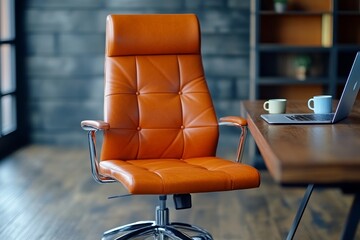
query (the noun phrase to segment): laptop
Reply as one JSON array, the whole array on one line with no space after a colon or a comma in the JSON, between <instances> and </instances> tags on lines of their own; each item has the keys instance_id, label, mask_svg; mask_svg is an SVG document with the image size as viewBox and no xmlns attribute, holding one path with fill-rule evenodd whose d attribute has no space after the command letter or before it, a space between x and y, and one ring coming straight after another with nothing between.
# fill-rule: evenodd
<instances>
[{"instance_id":1,"label":"laptop","mask_svg":"<svg viewBox=\"0 0 360 240\"><path fill-rule=\"evenodd\" d=\"M262 114L260 117L270 124L320 124L335 123L346 118L350 113L359 91L360 85L360 52L358 52L356 56L351 69L347 80L340 99L336 109L335 113L323 114L308 113L284 114Z\"/></svg>"}]
</instances>

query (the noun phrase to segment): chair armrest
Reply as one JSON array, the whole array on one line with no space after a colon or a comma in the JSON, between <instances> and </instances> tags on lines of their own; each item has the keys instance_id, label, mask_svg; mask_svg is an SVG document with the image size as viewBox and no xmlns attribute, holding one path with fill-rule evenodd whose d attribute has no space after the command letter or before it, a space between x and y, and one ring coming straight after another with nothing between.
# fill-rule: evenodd
<instances>
[{"instance_id":1,"label":"chair armrest","mask_svg":"<svg viewBox=\"0 0 360 240\"><path fill-rule=\"evenodd\" d=\"M90 155L90 159L91 169L92 175L95 181L99 183L110 183L115 182L115 180L111 178L103 176L99 173L99 163L97 155L96 146L96 133L98 130L105 131L103 130L108 130L110 128L110 124L106 122L99 120L85 120L81 122L81 126L84 130L88 131L88 139Z\"/></svg>"},{"instance_id":2,"label":"chair armrest","mask_svg":"<svg viewBox=\"0 0 360 240\"><path fill-rule=\"evenodd\" d=\"M227 116L219 119L219 125L226 126L233 126L237 127L241 129L241 132L238 146L237 153L236 162L241 162L245 144L247 133L247 120L244 118L237 116Z\"/></svg>"},{"instance_id":3,"label":"chair armrest","mask_svg":"<svg viewBox=\"0 0 360 240\"><path fill-rule=\"evenodd\" d=\"M219 119L220 126L221 125L230 125L243 126L247 126L247 120L244 118L237 116L227 116Z\"/></svg>"},{"instance_id":4,"label":"chair armrest","mask_svg":"<svg viewBox=\"0 0 360 240\"><path fill-rule=\"evenodd\" d=\"M91 131L104 130L108 130L110 127L109 123L99 120L85 120L81 122L81 126L84 130Z\"/></svg>"}]
</instances>

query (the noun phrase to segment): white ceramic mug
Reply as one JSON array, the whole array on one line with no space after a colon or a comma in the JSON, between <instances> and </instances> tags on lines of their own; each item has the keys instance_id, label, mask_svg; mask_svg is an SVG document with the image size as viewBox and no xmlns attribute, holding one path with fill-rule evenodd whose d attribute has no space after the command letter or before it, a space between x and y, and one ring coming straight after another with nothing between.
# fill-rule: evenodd
<instances>
[{"instance_id":1,"label":"white ceramic mug","mask_svg":"<svg viewBox=\"0 0 360 240\"><path fill-rule=\"evenodd\" d=\"M332 111L332 96L330 95L321 95L317 96L313 96L315 97L309 99L308 102L308 108L314 111L314 113L318 114L322 114L331 113Z\"/></svg>"},{"instance_id":2,"label":"white ceramic mug","mask_svg":"<svg viewBox=\"0 0 360 240\"><path fill-rule=\"evenodd\" d=\"M286 104L287 100L285 99L271 99L267 101L263 104L263 106L264 110L268 111L271 114L276 114L285 113L286 111Z\"/></svg>"}]
</instances>

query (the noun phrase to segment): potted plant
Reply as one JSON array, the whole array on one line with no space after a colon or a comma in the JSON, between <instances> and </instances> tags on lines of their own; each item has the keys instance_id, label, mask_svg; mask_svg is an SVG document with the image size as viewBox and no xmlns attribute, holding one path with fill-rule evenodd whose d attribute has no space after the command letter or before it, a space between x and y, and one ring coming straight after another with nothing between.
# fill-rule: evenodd
<instances>
[{"instance_id":1,"label":"potted plant","mask_svg":"<svg viewBox=\"0 0 360 240\"><path fill-rule=\"evenodd\" d=\"M299 55L294 58L295 71L295 75L298 80L305 80L307 76L307 74L311 64L311 60L310 56L306 55Z\"/></svg>"},{"instance_id":2,"label":"potted plant","mask_svg":"<svg viewBox=\"0 0 360 240\"><path fill-rule=\"evenodd\" d=\"M275 12L280 13L282 13L286 11L287 7L287 0L274 0L274 8Z\"/></svg>"}]
</instances>

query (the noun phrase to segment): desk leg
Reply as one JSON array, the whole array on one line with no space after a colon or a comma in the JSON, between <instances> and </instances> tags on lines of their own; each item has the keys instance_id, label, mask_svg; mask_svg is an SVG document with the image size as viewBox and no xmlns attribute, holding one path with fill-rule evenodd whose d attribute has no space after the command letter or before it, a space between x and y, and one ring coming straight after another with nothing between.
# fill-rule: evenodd
<instances>
[{"instance_id":1,"label":"desk leg","mask_svg":"<svg viewBox=\"0 0 360 240\"><path fill-rule=\"evenodd\" d=\"M348 216L346 222L345 227L343 231L341 239L343 240L354 239L356 231L360 216L360 193L358 192L357 192L354 199Z\"/></svg>"},{"instance_id":2,"label":"desk leg","mask_svg":"<svg viewBox=\"0 0 360 240\"><path fill-rule=\"evenodd\" d=\"M300 204L299 208L293 221L292 225L288 234L286 240L292 240L294 236L301 219L308 202L312 193L314 186L314 184L309 184L307 188L303 198Z\"/></svg>"}]
</instances>

